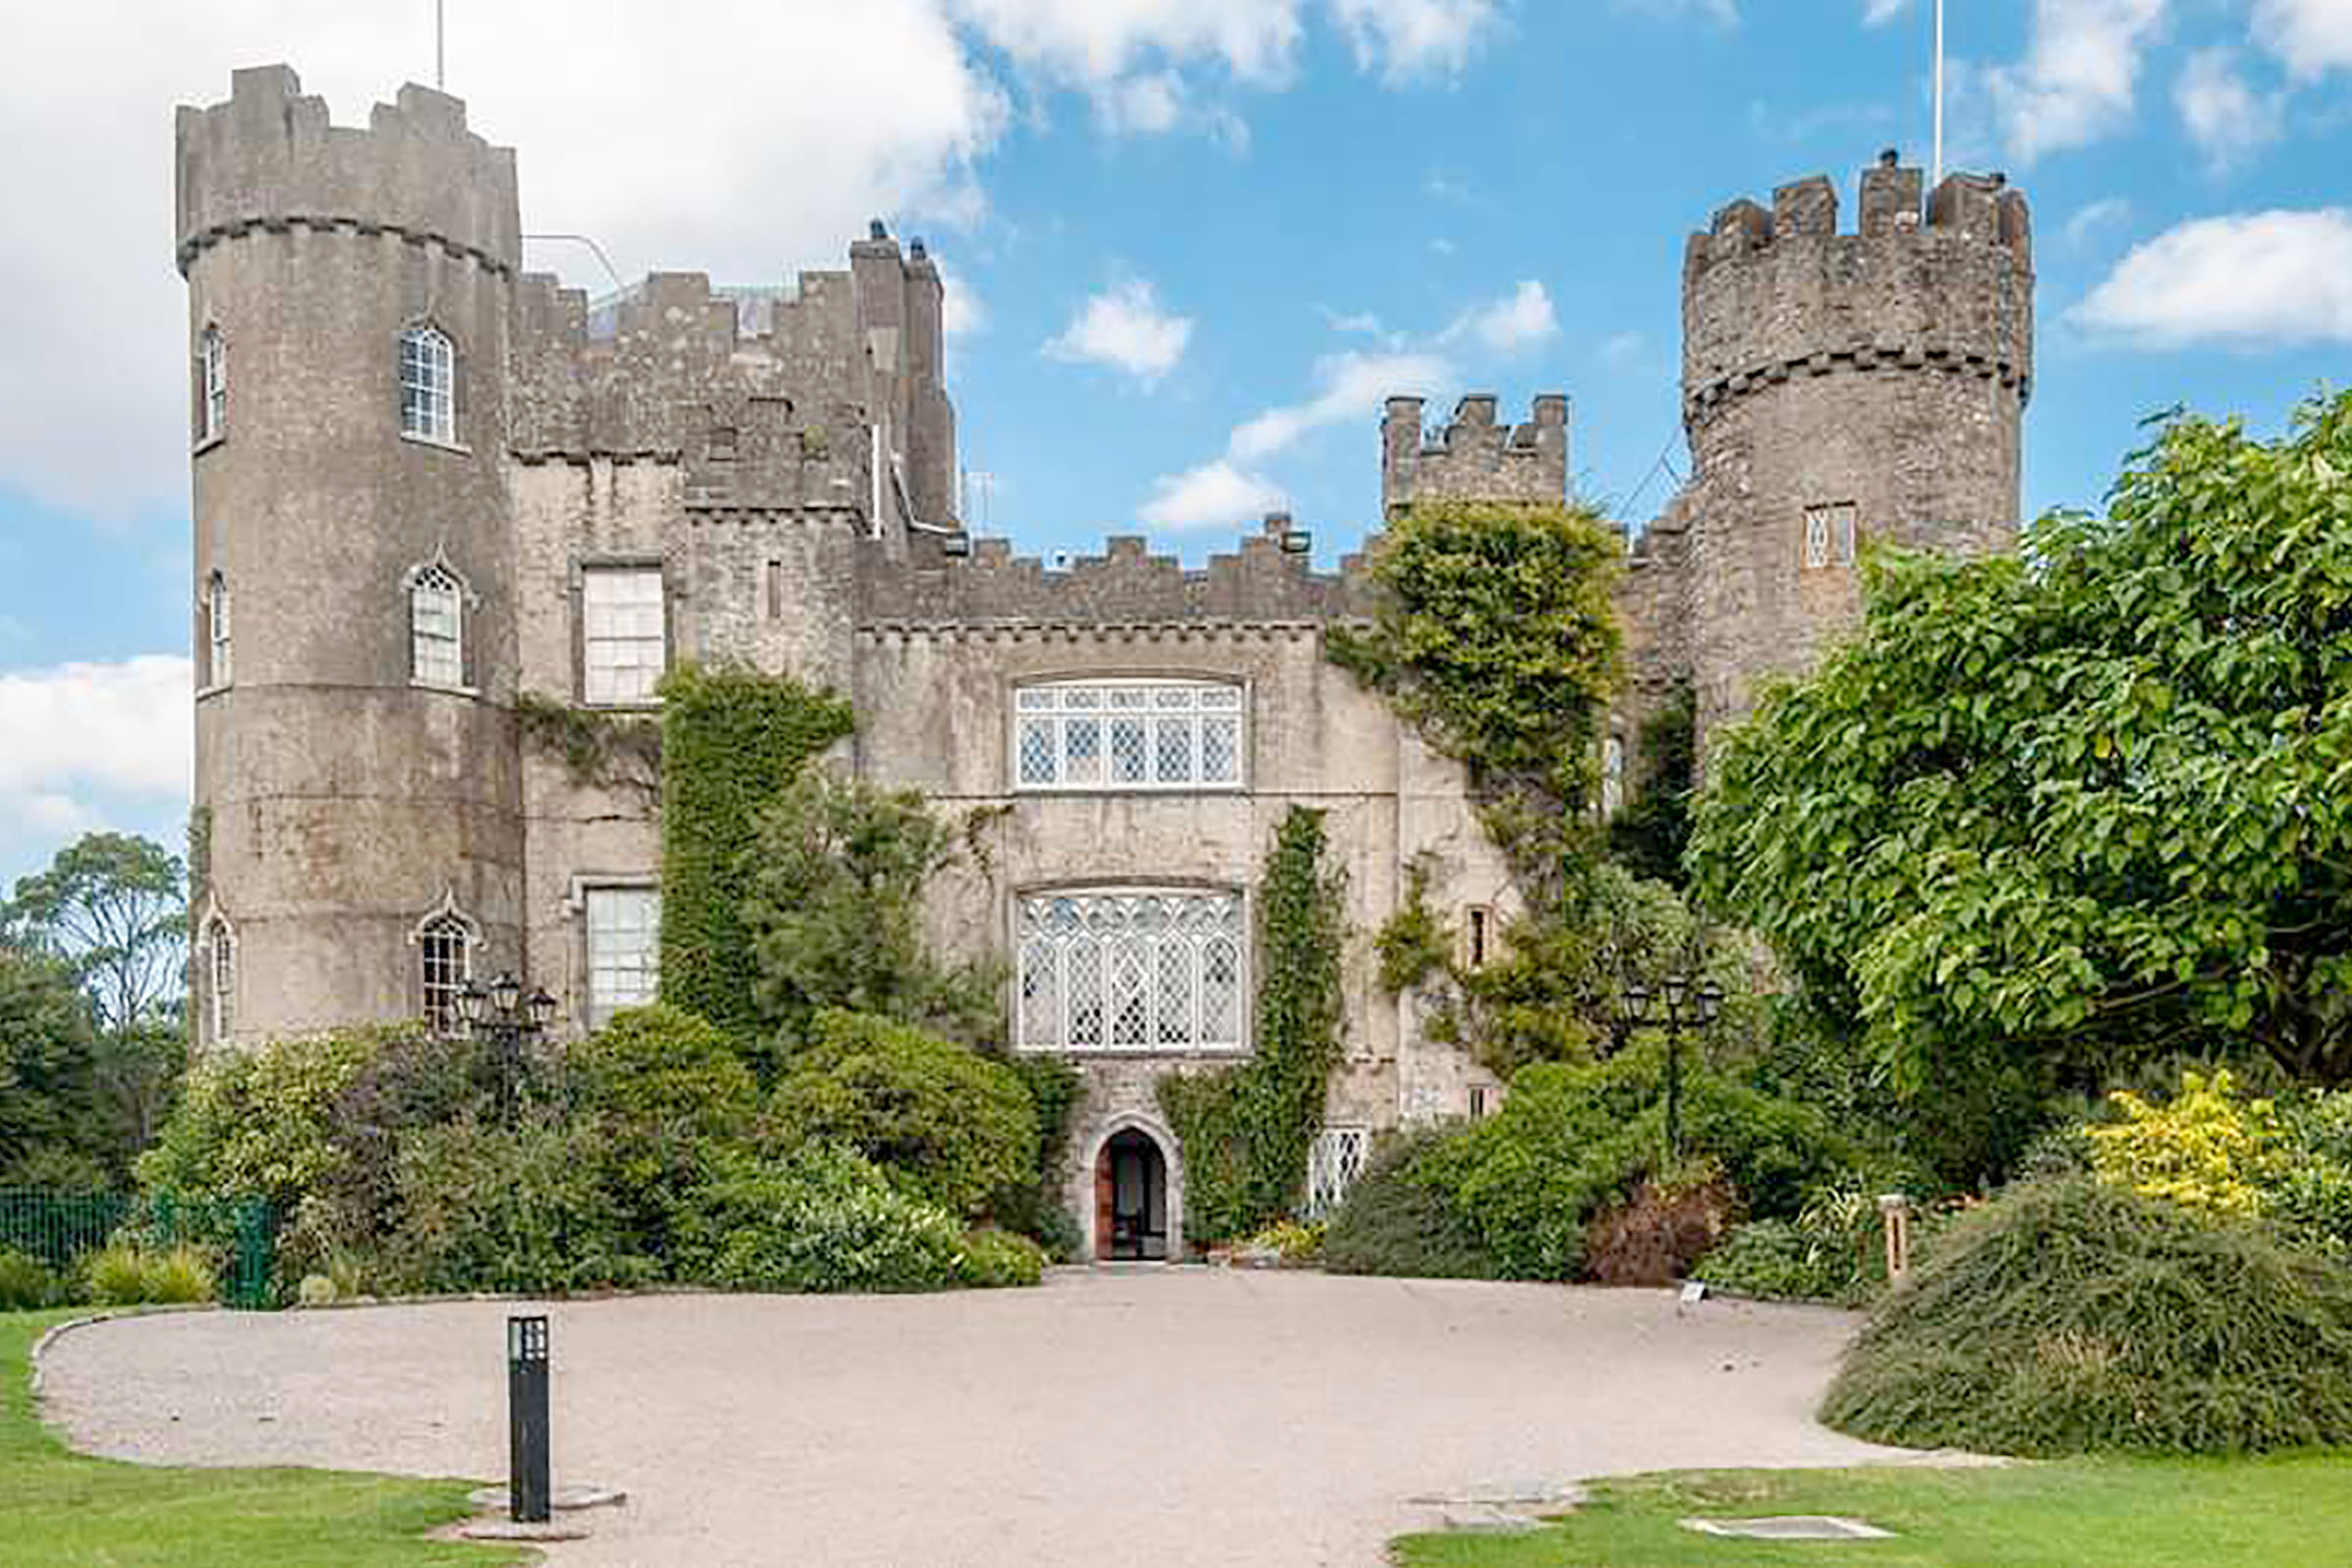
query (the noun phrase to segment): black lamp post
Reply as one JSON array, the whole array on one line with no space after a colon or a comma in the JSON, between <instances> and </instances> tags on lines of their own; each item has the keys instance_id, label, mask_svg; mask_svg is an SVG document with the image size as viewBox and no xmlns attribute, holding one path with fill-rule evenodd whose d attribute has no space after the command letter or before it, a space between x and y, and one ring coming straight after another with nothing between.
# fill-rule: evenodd
<instances>
[{"instance_id":1,"label":"black lamp post","mask_svg":"<svg viewBox=\"0 0 2352 1568\"><path fill-rule=\"evenodd\" d=\"M522 982L511 972L503 972L486 985L475 980L467 983L459 998L463 1016L477 1039L487 1039L497 1048L500 1073L500 1108L503 1121L514 1121L525 1045L538 1037L552 1020L559 1004L542 988L535 988L525 997Z\"/></svg>"},{"instance_id":2,"label":"black lamp post","mask_svg":"<svg viewBox=\"0 0 2352 1568\"><path fill-rule=\"evenodd\" d=\"M1668 1045L1665 1106L1666 1135L1669 1156L1679 1158L1682 1148L1680 1130L1680 1038L1686 1028L1710 1028L1719 1014L1723 998L1721 986L1703 977L1694 985L1690 975L1679 970L1663 977L1655 993L1637 978L1624 982L1617 1000L1621 1033L1653 1026L1665 1028Z\"/></svg>"}]
</instances>

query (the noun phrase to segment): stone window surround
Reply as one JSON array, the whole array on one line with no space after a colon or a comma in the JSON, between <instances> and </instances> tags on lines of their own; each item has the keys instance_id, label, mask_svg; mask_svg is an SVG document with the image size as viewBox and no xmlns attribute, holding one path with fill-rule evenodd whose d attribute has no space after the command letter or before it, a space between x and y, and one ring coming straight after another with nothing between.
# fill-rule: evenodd
<instances>
[{"instance_id":1,"label":"stone window surround","mask_svg":"<svg viewBox=\"0 0 2352 1568\"><path fill-rule=\"evenodd\" d=\"M590 872L572 873L564 903L570 972L578 978L569 999L572 1020L583 1034L601 1026L594 1004L587 922L589 894L613 890L661 892L659 872ZM659 997L658 969L659 948L657 932L657 974L656 1001Z\"/></svg>"},{"instance_id":2,"label":"stone window surround","mask_svg":"<svg viewBox=\"0 0 2352 1568\"><path fill-rule=\"evenodd\" d=\"M457 335L433 316L425 315L407 319L396 336L393 360L394 409L399 439L412 445L462 455L471 455L471 448L461 437L466 401L463 395L466 355ZM409 428L406 411L407 380L405 361L410 340L422 334L431 334L448 348L448 431L446 435Z\"/></svg>"},{"instance_id":3,"label":"stone window surround","mask_svg":"<svg viewBox=\"0 0 2352 1568\"><path fill-rule=\"evenodd\" d=\"M432 557L410 567L402 576L403 607L408 614L412 645L411 685L415 688L478 699L481 693L477 681L466 679L473 654L466 624L481 602L466 575L448 558L445 545L439 545ZM455 685L425 679L416 672L414 649L415 625L415 591L420 578L435 569L445 573L457 583L459 594L459 622L457 635L461 680Z\"/></svg>"},{"instance_id":4,"label":"stone window surround","mask_svg":"<svg viewBox=\"0 0 2352 1568\"><path fill-rule=\"evenodd\" d=\"M1255 683L1250 676L1223 668L1115 665L1028 671L1005 677L1000 705L1004 716L1004 794L1032 798L1119 796L1175 797L1190 795L1247 795L1256 771L1254 711L1256 695ZM1102 781L1075 784L1033 785L1021 783L1019 763L1020 724L1019 695L1023 690L1044 687L1154 683L1173 685L1211 685L1239 690L1240 697L1236 778L1229 781L1166 784Z\"/></svg>"},{"instance_id":5,"label":"stone window surround","mask_svg":"<svg viewBox=\"0 0 2352 1568\"><path fill-rule=\"evenodd\" d=\"M1054 1055L1073 1063L1147 1060L1225 1062L1243 1060L1255 1053L1257 956L1255 948L1255 889L1231 881L1205 877L1162 875L1147 877L1110 873L1094 876L1059 877L1010 886L1004 898L1000 928L1004 935L1003 953L1010 956L1005 984L1008 1040L1015 1054ZM1241 970L1238 1001L1238 1044L1230 1046L1055 1047L1033 1047L1023 1043L1020 1014L1019 913L1023 900L1057 895L1101 895L1146 893L1232 895L1241 901Z\"/></svg>"},{"instance_id":6,"label":"stone window surround","mask_svg":"<svg viewBox=\"0 0 2352 1568\"><path fill-rule=\"evenodd\" d=\"M484 940L481 924L457 903L453 887L446 889L441 902L417 920L409 933L409 944L418 950L417 961L409 967L417 1005L416 1015L432 1025L431 1001L427 989L430 982L426 970L430 957L427 942L453 933L463 938L457 981L461 984L474 978L477 955L481 952Z\"/></svg>"},{"instance_id":7,"label":"stone window surround","mask_svg":"<svg viewBox=\"0 0 2352 1568\"><path fill-rule=\"evenodd\" d=\"M663 672L675 667L679 654L679 610L688 598L675 574L669 571L667 558L658 550L576 551L567 562L567 596L570 619L568 640L571 670L571 689L580 707L607 711L655 712L661 709L658 695L641 702L612 703L590 701L587 696L587 639L585 594L588 574L601 569L656 569L662 572L663 611Z\"/></svg>"},{"instance_id":8,"label":"stone window surround","mask_svg":"<svg viewBox=\"0 0 2352 1568\"><path fill-rule=\"evenodd\" d=\"M229 689L233 682L233 602L224 569L215 565L205 576L198 598L198 614L204 628L201 644L204 660L201 682L193 695L199 701Z\"/></svg>"},{"instance_id":9,"label":"stone window surround","mask_svg":"<svg viewBox=\"0 0 2352 1568\"><path fill-rule=\"evenodd\" d=\"M203 977L202 1045L218 1046L223 1043L234 1024L240 969L237 960L237 932L215 895L207 894L205 914L198 924L195 946L199 974ZM228 985L224 993L221 984L224 969Z\"/></svg>"}]
</instances>

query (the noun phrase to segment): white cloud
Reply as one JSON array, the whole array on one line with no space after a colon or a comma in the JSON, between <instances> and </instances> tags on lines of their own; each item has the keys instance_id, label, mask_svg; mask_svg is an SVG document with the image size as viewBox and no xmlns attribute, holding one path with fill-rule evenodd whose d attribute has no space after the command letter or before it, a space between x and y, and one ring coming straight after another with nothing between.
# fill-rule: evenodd
<instances>
[{"instance_id":1,"label":"white cloud","mask_svg":"<svg viewBox=\"0 0 2352 1568\"><path fill-rule=\"evenodd\" d=\"M77 662L0 673L0 818L27 818L62 831L86 827L96 821L91 796L183 799L189 791L192 766L192 664L186 657L154 655L114 662Z\"/></svg>"},{"instance_id":2,"label":"white cloud","mask_svg":"<svg viewBox=\"0 0 2352 1568\"><path fill-rule=\"evenodd\" d=\"M1178 531L1231 526L1259 517L1286 505L1286 495L1274 482L1239 467L1229 460L1219 459L1178 475L1158 479L1152 497L1140 509L1143 519L1152 525Z\"/></svg>"},{"instance_id":3,"label":"white cloud","mask_svg":"<svg viewBox=\"0 0 2352 1568\"><path fill-rule=\"evenodd\" d=\"M2047 154L2086 145L2128 125L2134 107L2136 83L2145 50L2167 16L2167 0L2035 0L2032 41L2025 61L1991 71L1987 79L2010 153L2026 165Z\"/></svg>"},{"instance_id":4,"label":"white cloud","mask_svg":"<svg viewBox=\"0 0 2352 1568\"><path fill-rule=\"evenodd\" d=\"M1301 30L1301 0L950 0L956 13L1018 62L1067 83L1097 89L1115 83L1152 58L1170 61L1218 60L1240 78L1272 85L1288 78Z\"/></svg>"},{"instance_id":5,"label":"white cloud","mask_svg":"<svg viewBox=\"0 0 2352 1568\"><path fill-rule=\"evenodd\" d=\"M1876 26L1884 24L1902 15L1910 8L1911 0L1866 0L1864 20L1865 25Z\"/></svg>"},{"instance_id":6,"label":"white cloud","mask_svg":"<svg viewBox=\"0 0 2352 1568\"><path fill-rule=\"evenodd\" d=\"M2228 169L2280 135L2283 122L2283 102L2278 97L2258 94L2240 73L2233 50L2218 47L2201 50L2190 57L2177 83L2175 99L2185 126L2214 169Z\"/></svg>"},{"instance_id":7,"label":"white cloud","mask_svg":"<svg viewBox=\"0 0 2352 1568\"><path fill-rule=\"evenodd\" d=\"M2100 231L2129 218L2132 207L2128 198L2112 196L2093 201L2073 214L2064 224L2063 235L2068 246L2079 249L2084 246Z\"/></svg>"},{"instance_id":8,"label":"white cloud","mask_svg":"<svg viewBox=\"0 0 2352 1568\"><path fill-rule=\"evenodd\" d=\"M2250 347L2324 341L2352 342L2352 208L2226 216L2186 222L2133 249L2069 316L2089 329L2144 347L2171 348L2201 342Z\"/></svg>"},{"instance_id":9,"label":"white cloud","mask_svg":"<svg viewBox=\"0 0 2352 1568\"><path fill-rule=\"evenodd\" d=\"M1049 357L1068 362L1097 364L1119 370L1148 387L1154 384L1180 362L1195 326L1192 320L1163 311L1150 282L1136 277L1090 297L1061 334L1047 342L1043 350Z\"/></svg>"},{"instance_id":10,"label":"white cloud","mask_svg":"<svg viewBox=\"0 0 2352 1568\"><path fill-rule=\"evenodd\" d=\"M2335 69L2352 70L2352 4L2344 0L2256 0L2252 26L2257 39L2300 80L2309 80Z\"/></svg>"},{"instance_id":11,"label":"white cloud","mask_svg":"<svg viewBox=\"0 0 2352 1568\"><path fill-rule=\"evenodd\" d=\"M1740 20L1739 0L1612 0L1613 9L1645 13L1669 19L1694 15L1723 25L1736 25Z\"/></svg>"},{"instance_id":12,"label":"white cloud","mask_svg":"<svg viewBox=\"0 0 2352 1568\"><path fill-rule=\"evenodd\" d=\"M1454 377L1454 367L1443 356L1432 353L1350 353L1329 356L1317 364L1315 394L1304 402L1268 409L1236 428L1229 441L1230 456L1244 462L1261 462L1283 451L1312 431L1369 416L1392 395L1427 395Z\"/></svg>"},{"instance_id":13,"label":"white cloud","mask_svg":"<svg viewBox=\"0 0 2352 1568\"><path fill-rule=\"evenodd\" d=\"M526 228L594 233L625 271L683 265L737 281L778 280L799 265L835 264L871 215L948 218L977 210L973 170L1005 123L1005 101L935 0L775 0L751 8L721 0L672 0L660 7L586 0L450 9L450 89L467 99L473 126L517 151ZM432 71L430 6L321 6L306 0L209 0L202 5L88 0L79 5L11 8L8 48L0 53L0 183L15 214L70 215L71 221L14 222L0 251L0 327L12 349L0 362L0 484L76 510L119 513L186 503L184 293L171 267L172 106L223 100L232 67L287 60L345 124L366 124L369 104ZM608 285L579 247L546 247L529 258L602 290ZM822 158L784 155L791 148L823 148Z\"/></svg>"},{"instance_id":14,"label":"white cloud","mask_svg":"<svg viewBox=\"0 0 2352 1568\"><path fill-rule=\"evenodd\" d=\"M1348 35L1360 68L1379 71L1391 82L1458 73L1479 51L1500 21L1496 0L1330 0L1335 17Z\"/></svg>"},{"instance_id":15,"label":"white cloud","mask_svg":"<svg viewBox=\"0 0 2352 1568\"><path fill-rule=\"evenodd\" d=\"M1503 355L1551 338L1558 332L1557 318L1545 287L1538 280L1522 280L1510 294L1466 313L1448 328L1440 341L1452 341L1467 337L1492 352Z\"/></svg>"},{"instance_id":16,"label":"white cloud","mask_svg":"<svg viewBox=\"0 0 2352 1568\"><path fill-rule=\"evenodd\" d=\"M942 286L942 327L945 336L952 341L969 338L983 332L987 325L986 304L969 282L954 268L934 257L934 262L940 271Z\"/></svg>"},{"instance_id":17,"label":"white cloud","mask_svg":"<svg viewBox=\"0 0 2352 1568\"><path fill-rule=\"evenodd\" d=\"M1640 362L1646 353L1646 340L1641 332L1631 330L1614 334L1601 343L1599 353L1604 362L1617 368L1628 368Z\"/></svg>"}]
</instances>

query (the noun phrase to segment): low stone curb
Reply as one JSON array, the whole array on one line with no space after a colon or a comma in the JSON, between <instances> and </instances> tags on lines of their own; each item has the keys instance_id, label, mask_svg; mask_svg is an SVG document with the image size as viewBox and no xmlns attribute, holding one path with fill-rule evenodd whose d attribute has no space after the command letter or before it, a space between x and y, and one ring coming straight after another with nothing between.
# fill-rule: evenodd
<instances>
[{"instance_id":1,"label":"low stone curb","mask_svg":"<svg viewBox=\"0 0 2352 1568\"><path fill-rule=\"evenodd\" d=\"M29 1356L30 1371L29 1390L33 1400L38 1401L43 1396L43 1360L53 1344L71 1332L97 1324L125 1318L221 1311L219 1303L151 1303L109 1308L54 1324L36 1340Z\"/></svg>"}]
</instances>

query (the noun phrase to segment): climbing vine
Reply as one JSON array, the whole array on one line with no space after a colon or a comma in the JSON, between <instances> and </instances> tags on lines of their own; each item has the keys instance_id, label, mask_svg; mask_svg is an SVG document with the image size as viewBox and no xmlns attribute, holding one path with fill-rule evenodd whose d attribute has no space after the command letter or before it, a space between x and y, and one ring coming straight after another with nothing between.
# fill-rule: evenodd
<instances>
[{"instance_id":1,"label":"climbing vine","mask_svg":"<svg viewBox=\"0 0 2352 1568\"><path fill-rule=\"evenodd\" d=\"M1679 682L1666 703L1642 722L1639 739L1639 787L1631 803L1611 820L1608 831L1610 855L1635 874L1681 888L1687 883L1682 859L1690 835L1690 804L1695 778L1695 701L1690 683Z\"/></svg>"},{"instance_id":2,"label":"climbing vine","mask_svg":"<svg viewBox=\"0 0 2352 1568\"><path fill-rule=\"evenodd\" d=\"M753 994L757 961L744 913L761 814L809 760L854 730L851 707L835 695L810 691L789 677L763 674L743 666L685 664L663 678L660 740L662 832L661 993L664 1002L697 1013L747 1040L760 1030L761 1015Z\"/></svg>"},{"instance_id":3,"label":"climbing vine","mask_svg":"<svg viewBox=\"0 0 2352 1568\"><path fill-rule=\"evenodd\" d=\"M583 709L526 691L516 697L515 712L524 740L563 759L573 782L586 787L624 789L638 793L649 806L658 803L661 793L662 720L656 715Z\"/></svg>"},{"instance_id":4,"label":"climbing vine","mask_svg":"<svg viewBox=\"0 0 2352 1568\"><path fill-rule=\"evenodd\" d=\"M1292 1212L1300 1197L1313 1139L1323 1123L1328 1079L1341 1056L1345 871L1327 862L1323 812L1293 807L1281 825L1265 864L1257 900L1257 1050L1247 1062L1201 1075L1170 1074L1158 1086L1158 1100L1181 1143L1187 1179L1186 1227L1195 1241L1215 1242L1245 1235Z\"/></svg>"}]
</instances>

